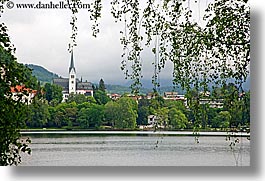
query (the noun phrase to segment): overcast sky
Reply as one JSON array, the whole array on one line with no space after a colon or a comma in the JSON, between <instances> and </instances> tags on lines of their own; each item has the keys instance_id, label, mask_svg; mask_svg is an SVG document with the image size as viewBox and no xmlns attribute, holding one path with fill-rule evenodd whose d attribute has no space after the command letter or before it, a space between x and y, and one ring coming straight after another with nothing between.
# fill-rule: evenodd
<instances>
[{"instance_id":1,"label":"overcast sky","mask_svg":"<svg viewBox=\"0 0 265 181\"><path fill-rule=\"evenodd\" d=\"M12 42L17 49L16 56L19 62L23 63L40 65L51 71L64 77L68 77L68 69L70 61L70 55L67 50L71 34L71 27L70 22L71 18L71 14L70 10L56 9L18 9L14 7L13 9L6 9L1 18L1 22L5 22L9 30L9 34ZM102 17L100 21L100 32L97 38L92 37L91 29L89 20L89 16L86 10L80 10L77 16L78 20L77 25L78 29L77 42L77 46L74 50L74 59L78 78L83 77L83 80L87 80L96 83L103 77L105 83L119 84L123 84L127 82L124 78L123 72L120 70L122 49L120 42L120 31L124 25L121 23L115 23L110 12L109 0L108 3L104 3ZM144 79L151 79L154 69L151 64L154 60L154 56L148 49L142 53L143 67L143 73ZM172 79L172 64L168 62L165 69L160 76L161 79ZM28 0L15 0L16 3L22 2L27 3L37 3L40 1ZM50 2L50 0L41 0L42 3ZM53 0L54 3L59 3L59 0ZM205 3L201 3L203 10Z\"/></svg>"}]
</instances>

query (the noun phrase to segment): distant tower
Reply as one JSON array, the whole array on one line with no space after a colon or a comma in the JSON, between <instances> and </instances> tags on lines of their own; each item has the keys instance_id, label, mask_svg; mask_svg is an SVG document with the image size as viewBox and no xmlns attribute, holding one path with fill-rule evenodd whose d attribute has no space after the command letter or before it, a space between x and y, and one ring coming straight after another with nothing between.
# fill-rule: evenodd
<instances>
[{"instance_id":1,"label":"distant tower","mask_svg":"<svg viewBox=\"0 0 265 181\"><path fill-rule=\"evenodd\" d=\"M76 91L76 71L74 65L73 55L73 51L72 49L71 56L71 60L69 70L69 94L74 93L75 95Z\"/></svg>"}]
</instances>

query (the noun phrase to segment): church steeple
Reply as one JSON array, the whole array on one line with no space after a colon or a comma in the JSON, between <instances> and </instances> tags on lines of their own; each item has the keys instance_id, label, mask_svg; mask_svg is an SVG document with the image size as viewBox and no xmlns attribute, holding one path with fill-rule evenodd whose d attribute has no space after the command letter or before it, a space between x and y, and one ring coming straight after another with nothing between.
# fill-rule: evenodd
<instances>
[{"instance_id":1,"label":"church steeple","mask_svg":"<svg viewBox=\"0 0 265 181\"><path fill-rule=\"evenodd\" d=\"M69 74L73 68L74 72L76 72L74 65L73 53L73 49L71 52L71 59L70 61Z\"/></svg>"},{"instance_id":2,"label":"church steeple","mask_svg":"<svg viewBox=\"0 0 265 181\"><path fill-rule=\"evenodd\" d=\"M76 71L74 66L73 51L72 49L71 56L71 60L69 70L69 94L74 93L75 95L76 91Z\"/></svg>"}]
</instances>

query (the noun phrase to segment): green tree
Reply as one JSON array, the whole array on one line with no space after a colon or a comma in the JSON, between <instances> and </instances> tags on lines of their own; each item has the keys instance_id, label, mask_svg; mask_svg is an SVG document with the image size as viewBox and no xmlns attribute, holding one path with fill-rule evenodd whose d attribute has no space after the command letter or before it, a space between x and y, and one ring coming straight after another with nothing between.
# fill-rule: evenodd
<instances>
[{"instance_id":1,"label":"green tree","mask_svg":"<svg viewBox=\"0 0 265 181\"><path fill-rule=\"evenodd\" d=\"M229 112L227 111L222 111L220 112L219 112L217 116L213 119L212 127L217 128L221 128L226 129L224 128L229 128L232 116L231 118L231 116Z\"/></svg>"},{"instance_id":2,"label":"green tree","mask_svg":"<svg viewBox=\"0 0 265 181\"><path fill-rule=\"evenodd\" d=\"M69 103L74 102L77 104L81 104L87 102L88 102L88 100L86 96L82 94L75 94L71 93L68 98L67 102Z\"/></svg>"},{"instance_id":3,"label":"green tree","mask_svg":"<svg viewBox=\"0 0 265 181\"><path fill-rule=\"evenodd\" d=\"M243 92L242 95L241 99L242 103L242 111L243 113L242 112L243 116L242 114L243 125L245 125L249 127L250 125L250 91L246 92Z\"/></svg>"},{"instance_id":4,"label":"green tree","mask_svg":"<svg viewBox=\"0 0 265 181\"><path fill-rule=\"evenodd\" d=\"M120 107L118 103L116 102L110 101L105 104L105 113L104 111L106 123L112 126L113 128L116 124L116 123L120 118Z\"/></svg>"},{"instance_id":5,"label":"green tree","mask_svg":"<svg viewBox=\"0 0 265 181\"><path fill-rule=\"evenodd\" d=\"M28 96L28 91L24 90L18 94L11 93L11 87L15 87L18 85L22 85L26 88L34 88L37 84L36 80L32 76L30 70L23 65L18 63L16 58L14 55L15 49L11 43L9 37L7 33L7 27L2 23L0 23L0 116L0 165L16 165L21 162L21 158L20 153L25 152L30 153L30 149L26 143L30 142L28 138L24 143L20 137L20 129L26 121L27 116L26 113L26 108L25 104L27 101L22 101L23 97ZM2 9L3 0L0 4L0 16Z\"/></svg>"},{"instance_id":6,"label":"green tree","mask_svg":"<svg viewBox=\"0 0 265 181\"><path fill-rule=\"evenodd\" d=\"M149 109L150 108L146 106L142 106L138 108L138 113L137 111L138 115L137 120L137 125L147 125L148 123L148 117L150 114Z\"/></svg>"},{"instance_id":7,"label":"green tree","mask_svg":"<svg viewBox=\"0 0 265 181\"><path fill-rule=\"evenodd\" d=\"M36 98L37 99L34 99L32 103L28 106L28 119L26 123L28 127L35 128L40 128L45 127L48 122L49 118L50 120L50 115L48 107L49 107L48 103L46 101L42 100L40 100Z\"/></svg>"},{"instance_id":8,"label":"green tree","mask_svg":"<svg viewBox=\"0 0 265 181\"><path fill-rule=\"evenodd\" d=\"M73 126L76 122L77 114L77 104L74 102L70 102L72 103L62 103L58 104L55 108L56 109L51 111L53 111L53 115L51 117L55 120L53 120L55 124L59 127L67 126L69 128Z\"/></svg>"},{"instance_id":9,"label":"green tree","mask_svg":"<svg viewBox=\"0 0 265 181\"><path fill-rule=\"evenodd\" d=\"M48 109L50 115L50 119L48 119L47 127L60 127L60 122L55 122L57 121L59 121L55 119L56 111L55 107L51 106L49 106Z\"/></svg>"},{"instance_id":10,"label":"green tree","mask_svg":"<svg viewBox=\"0 0 265 181\"><path fill-rule=\"evenodd\" d=\"M71 107L65 108L65 114L66 112L65 116L68 118L68 122L67 124L68 128L73 128L71 127L76 126L78 125L77 120L77 107L75 106L73 107Z\"/></svg>"},{"instance_id":11,"label":"green tree","mask_svg":"<svg viewBox=\"0 0 265 181\"><path fill-rule=\"evenodd\" d=\"M90 114L89 118L90 122L90 126L94 128L99 128L102 124L104 121L104 105L100 105L94 104L93 105L90 109Z\"/></svg>"},{"instance_id":12,"label":"green tree","mask_svg":"<svg viewBox=\"0 0 265 181\"><path fill-rule=\"evenodd\" d=\"M148 121L148 119L147 121L148 115L152 114L150 112L150 100L148 99L141 99L139 100L138 101L138 109L137 113L138 113L137 121L137 125L147 125Z\"/></svg>"},{"instance_id":13,"label":"green tree","mask_svg":"<svg viewBox=\"0 0 265 181\"><path fill-rule=\"evenodd\" d=\"M247 97L249 96L245 96L245 92L241 92L239 88L234 84L236 83L230 83L228 84L223 86L222 89L224 96L224 108L223 106L224 111L228 111L229 112L231 116L230 127L237 127L241 126L245 124L245 120L244 116L247 115L249 115L250 112L249 107L249 100Z\"/></svg>"},{"instance_id":14,"label":"green tree","mask_svg":"<svg viewBox=\"0 0 265 181\"><path fill-rule=\"evenodd\" d=\"M62 89L63 88L55 84L46 83L44 86L45 97L48 102L53 102L53 106L55 104L61 103L63 98Z\"/></svg>"},{"instance_id":15,"label":"green tree","mask_svg":"<svg viewBox=\"0 0 265 181\"><path fill-rule=\"evenodd\" d=\"M77 120L79 123L81 128L98 128L102 125L104 118L104 106L102 105L92 104L90 108L83 108L78 112L78 116Z\"/></svg>"},{"instance_id":16,"label":"green tree","mask_svg":"<svg viewBox=\"0 0 265 181\"><path fill-rule=\"evenodd\" d=\"M108 102L105 106L105 115L106 121L110 123L114 128L124 129L125 128L133 129L136 127L137 111L137 105L136 101L135 101L130 98L126 97L122 97L116 102L111 102L113 101Z\"/></svg>"},{"instance_id":17,"label":"green tree","mask_svg":"<svg viewBox=\"0 0 265 181\"><path fill-rule=\"evenodd\" d=\"M87 97L87 102L96 104L96 101L94 97L90 96Z\"/></svg>"},{"instance_id":18,"label":"green tree","mask_svg":"<svg viewBox=\"0 0 265 181\"><path fill-rule=\"evenodd\" d=\"M168 118L169 109L167 107L164 107L160 108L155 111L155 115L156 115L158 121L158 125L166 127L167 125L168 127L169 116Z\"/></svg>"},{"instance_id":19,"label":"green tree","mask_svg":"<svg viewBox=\"0 0 265 181\"><path fill-rule=\"evenodd\" d=\"M89 128L90 124L89 123L89 119L90 113L89 108L83 108L78 112L78 116L77 120L79 123L80 127L85 129Z\"/></svg>"},{"instance_id":20,"label":"green tree","mask_svg":"<svg viewBox=\"0 0 265 181\"><path fill-rule=\"evenodd\" d=\"M185 106L183 101L179 101L165 100L165 102L164 106L168 108L168 109L175 108L178 110L182 111L184 114L187 110L187 108Z\"/></svg>"},{"instance_id":21,"label":"green tree","mask_svg":"<svg viewBox=\"0 0 265 181\"><path fill-rule=\"evenodd\" d=\"M136 127L137 109L137 105L136 101L135 101L130 98L126 97L121 97L117 102L119 105L119 114L120 116L115 125L116 128L128 128L133 129Z\"/></svg>"},{"instance_id":22,"label":"green tree","mask_svg":"<svg viewBox=\"0 0 265 181\"><path fill-rule=\"evenodd\" d=\"M169 120L169 124L174 128L180 129L184 129L186 128L188 124L188 120L181 110L177 110L176 108L171 108L168 113Z\"/></svg>"},{"instance_id":23,"label":"green tree","mask_svg":"<svg viewBox=\"0 0 265 181\"><path fill-rule=\"evenodd\" d=\"M105 84L103 79L100 79L99 84L98 90L102 91L103 92L107 91L106 90Z\"/></svg>"},{"instance_id":24,"label":"green tree","mask_svg":"<svg viewBox=\"0 0 265 181\"><path fill-rule=\"evenodd\" d=\"M222 109L220 108L212 108L210 107L207 112L208 121L208 125L210 125L210 127L213 127L213 120L218 114Z\"/></svg>"},{"instance_id":25,"label":"green tree","mask_svg":"<svg viewBox=\"0 0 265 181\"><path fill-rule=\"evenodd\" d=\"M97 89L94 95L95 101L96 99L97 104L103 105L110 101L111 100L104 91L98 90Z\"/></svg>"}]
</instances>

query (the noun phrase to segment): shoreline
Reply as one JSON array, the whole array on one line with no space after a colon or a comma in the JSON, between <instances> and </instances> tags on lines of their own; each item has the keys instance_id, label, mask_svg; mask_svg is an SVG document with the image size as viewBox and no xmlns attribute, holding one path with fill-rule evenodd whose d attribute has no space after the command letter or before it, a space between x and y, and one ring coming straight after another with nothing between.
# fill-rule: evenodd
<instances>
[{"instance_id":1,"label":"shoreline","mask_svg":"<svg viewBox=\"0 0 265 181\"><path fill-rule=\"evenodd\" d=\"M112 131L114 130L108 131L96 131L98 130L90 131L80 131L54 130L21 130L20 132L22 136L29 135L40 135L44 134L63 135L125 135L129 136L130 135L154 135L175 136L221 136L242 137L250 137L250 133L242 132L237 132L213 131L201 131L197 133L196 133L192 131L124 131L118 130Z\"/></svg>"}]
</instances>

